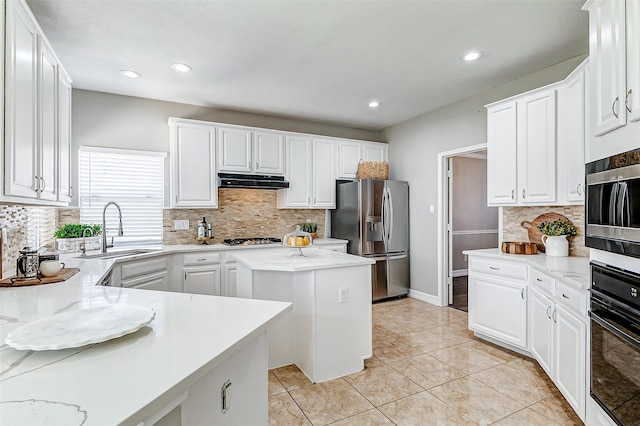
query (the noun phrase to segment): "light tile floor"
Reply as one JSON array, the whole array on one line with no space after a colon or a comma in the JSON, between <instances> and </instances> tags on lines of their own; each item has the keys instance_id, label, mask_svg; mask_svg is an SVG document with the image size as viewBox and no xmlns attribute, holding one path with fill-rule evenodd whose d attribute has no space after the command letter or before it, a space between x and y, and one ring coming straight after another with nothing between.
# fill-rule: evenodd
<instances>
[{"instance_id":1,"label":"light tile floor","mask_svg":"<svg viewBox=\"0 0 640 426\"><path fill-rule=\"evenodd\" d=\"M535 361L476 338L467 328L467 313L453 309L437 307L414 299L407 298L373 305L373 357L365 362L365 370L345 377L313 385L295 365L269 370L269 421L271 425L421 425L546 425L582 425L580 421L550 380Z\"/></svg>"}]
</instances>

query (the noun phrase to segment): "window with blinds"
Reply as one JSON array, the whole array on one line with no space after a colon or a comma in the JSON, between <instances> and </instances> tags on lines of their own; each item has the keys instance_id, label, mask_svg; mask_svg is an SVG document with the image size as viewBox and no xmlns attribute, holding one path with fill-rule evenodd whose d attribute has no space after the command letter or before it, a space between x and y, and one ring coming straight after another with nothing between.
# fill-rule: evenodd
<instances>
[{"instance_id":1,"label":"window with blinds","mask_svg":"<svg viewBox=\"0 0 640 426\"><path fill-rule=\"evenodd\" d=\"M53 242L53 235L56 229L56 219L57 213L55 208L37 207L28 207L26 210L26 223L25 227L26 231L27 245L33 248L39 248L46 244L49 244Z\"/></svg>"},{"instance_id":2,"label":"window with blinds","mask_svg":"<svg viewBox=\"0 0 640 426\"><path fill-rule=\"evenodd\" d=\"M113 235L115 247L162 244L162 213L164 198L164 167L165 153L88 147L80 147L79 152L79 203L81 224L102 224L104 206L111 201L115 201L122 210L123 236L117 237L118 221L118 209L114 206L108 206L106 213L106 235L109 243Z\"/></svg>"}]
</instances>

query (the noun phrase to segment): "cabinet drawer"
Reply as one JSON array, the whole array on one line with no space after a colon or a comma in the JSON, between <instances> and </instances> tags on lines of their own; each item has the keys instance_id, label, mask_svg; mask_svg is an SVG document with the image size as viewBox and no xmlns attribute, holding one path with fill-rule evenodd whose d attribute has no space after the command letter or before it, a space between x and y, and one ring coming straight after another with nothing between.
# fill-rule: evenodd
<instances>
[{"instance_id":1,"label":"cabinet drawer","mask_svg":"<svg viewBox=\"0 0 640 426\"><path fill-rule=\"evenodd\" d=\"M584 317L587 315L588 305L589 300L588 293L567 285L560 281L557 281L555 288L555 298L558 303L569 310Z\"/></svg>"},{"instance_id":2,"label":"cabinet drawer","mask_svg":"<svg viewBox=\"0 0 640 426\"><path fill-rule=\"evenodd\" d=\"M216 253L197 253L184 255L183 260L183 266L199 265L208 264L213 264L220 263L220 253L214 252Z\"/></svg>"},{"instance_id":3,"label":"cabinet drawer","mask_svg":"<svg viewBox=\"0 0 640 426\"><path fill-rule=\"evenodd\" d=\"M161 257L148 260L136 261L123 264L121 268L121 280L130 279L142 275L160 271L164 271L167 270L167 257Z\"/></svg>"},{"instance_id":4,"label":"cabinet drawer","mask_svg":"<svg viewBox=\"0 0 640 426\"><path fill-rule=\"evenodd\" d=\"M527 274L528 267L525 263L511 262L497 259L470 257L470 271L475 272L516 279L521 280L527 280Z\"/></svg>"},{"instance_id":5,"label":"cabinet drawer","mask_svg":"<svg viewBox=\"0 0 640 426\"><path fill-rule=\"evenodd\" d=\"M554 295L555 287L556 282L554 278L543 273L531 267L529 273L529 280L532 285L533 286L545 292L549 295Z\"/></svg>"}]
</instances>

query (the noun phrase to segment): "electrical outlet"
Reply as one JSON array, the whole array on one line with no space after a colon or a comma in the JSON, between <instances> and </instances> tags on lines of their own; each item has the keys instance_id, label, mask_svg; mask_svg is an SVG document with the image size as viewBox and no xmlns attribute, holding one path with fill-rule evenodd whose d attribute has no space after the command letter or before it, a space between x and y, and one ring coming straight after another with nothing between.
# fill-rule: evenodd
<instances>
[{"instance_id":1,"label":"electrical outlet","mask_svg":"<svg viewBox=\"0 0 640 426\"><path fill-rule=\"evenodd\" d=\"M348 288L346 287L342 287L340 288L339 289L339 303L344 303L348 302Z\"/></svg>"},{"instance_id":2,"label":"electrical outlet","mask_svg":"<svg viewBox=\"0 0 640 426\"><path fill-rule=\"evenodd\" d=\"M189 228L189 220L175 220L174 223L174 229L177 230L188 230Z\"/></svg>"},{"instance_id":3,"label":"electrical outlet","mask_svg":"<svg viewBox=\"0 0 640 426\"><path fill-rule=\"evenodd\" d=\"M429 212L430 214L434 214L435 212L435 206L434 204L430 204L429 207Z\"/></svg>"}]
</instances>

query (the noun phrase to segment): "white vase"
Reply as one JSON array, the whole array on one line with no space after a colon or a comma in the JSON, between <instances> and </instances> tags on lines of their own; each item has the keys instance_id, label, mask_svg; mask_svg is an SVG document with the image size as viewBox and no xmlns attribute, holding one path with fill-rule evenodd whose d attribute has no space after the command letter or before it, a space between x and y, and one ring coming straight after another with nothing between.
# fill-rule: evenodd
<instances>
[{"instance_id":1,"label":"white vase","mask_svg":"<svg viewBox=\"0 0 640 426\"><path fill-rule=\"evenodd\" d=\"M563 257L568 256L569 246L568 241L566 235L557 236L553 236L543 235L541 239L546 249L546 255L549 256Z\"/></svg>"}]
</instances>

